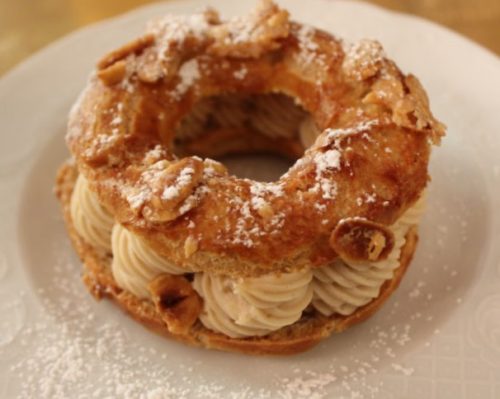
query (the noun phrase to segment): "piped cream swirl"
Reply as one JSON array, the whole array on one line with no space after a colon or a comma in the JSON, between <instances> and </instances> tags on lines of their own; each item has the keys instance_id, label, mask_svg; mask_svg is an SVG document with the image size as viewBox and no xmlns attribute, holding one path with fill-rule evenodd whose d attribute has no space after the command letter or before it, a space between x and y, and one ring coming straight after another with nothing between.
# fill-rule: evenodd
<instances>
[{"instance_id":1,"label":"piped cream swirl","mask_svg":"<svg viewBox=\"0 0 500 399\"><path fill-rule=\"evenodd\" d=\"M97 195L90 190L88 182L80 173L75 184L71 199L70 208L71 217L75 228L79 235L89 244L93 247L107 252L111 252L111 232L114 222L113 216L100 204Z\"/></svg>"},{"instance_id":2,"label":"piped cream swirl","mask_svg":"<svg viewBox=\"0 0 500 399\"><path fill-rule=\"evenodd\" d=\"M193 285L204 301L204 307L199 319L207 328L234 338L264 335L299 321L304 309L310 304L323 315L329 316L333 314L349 315L379 296L382 285L394 276L394 270L399 267L401 251L405 243L405 236L411 227L418 224L425 202L425 193L391 228L395 238L394 248L386 259L380 262L358 263L349 262L339 259L324 267L277 275L272 274L256 278L236 279L204 273L196 273ZM148 284L161 273L183 274L187 271L159 255L141 238L114 221L112 216L99 202L96 194L91 191L85 177L79 175L72 196L70 210L75 229L91 246L113 253L112 272L118 285L140 298L149 298Z\"/></svg>"},{"instance_id":3,"label":"piped cream swirl","mask_svg":"<svg viewBox=\"0 0 500 399\"><path fill-rule=\"evenodd\" d=\"M195 289L204 300L204 308L199 318L205 326L210 329L234 338L253 336L262 336L288 325L292 324L300 318L304 309L308 306L312 298L312 287L310 283L312 279L312 273L308 268L302 271L277 275L268 275L260 277L235 280L228 277L216 276L205 273L196 274L193 285Z\"/></svg>"},{"instance_id":4,"label":"piped cream swirl","mask_svg":"<svg viewBox=\"0 0 500 399\"><path fill-rule=\"evenodd\" d=\"M113 259L111 268L114 277L118 285L140 298L149 298L148 286L151 281L160 274L164 273L175 274L181 274L186 273L186 270L174 264L158 254L141 238L117 223L114 226L112 232L112 245Z\"/></svg>"},{"instance_id":5,"label":"piped cream swirl","mask_svg":"<svg viewBox=\"0 0 500 399\"><path fill-rule=\"evenodd\" d=\"M319 312L326 316L336 313L343 315L350 315L358 308L365 305L379 296L381 288L384 282L392 278L395 270L400 266L400 259L401 251L405 243L405 237L408 231L412 226L417 225L425 207L425 194L395 223L391 227L395 239L394 248L385 260L377 262L359 263L349 262L339 259L326 266L313 270L314 278L312 284L314 292L312 304Z\"/></svg>"}]
</instances>

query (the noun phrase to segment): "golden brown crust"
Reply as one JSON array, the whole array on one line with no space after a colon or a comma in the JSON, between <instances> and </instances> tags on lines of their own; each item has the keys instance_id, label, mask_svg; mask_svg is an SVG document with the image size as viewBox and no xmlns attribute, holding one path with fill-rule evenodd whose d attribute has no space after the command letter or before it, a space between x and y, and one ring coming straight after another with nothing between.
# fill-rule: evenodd
<instances>
[{"instance_id":1,"label":"golden brown crust","mask_svg":"<svg viewBox=\"0 0 500 399\"><path fill-rule=\"evenodd\" d=\"M299 321L290 326L281 329L266 336L241 339L234 339L206 329L198 322L185 334L172 334L153 304L145 300L140 300L129 293L120 289L115 282L110 270L110 257L96 251L78 235L72 223L69 205L73 188L78 172L74 164L66 163L59 170L56 183L56 194L62 205L66 226L74 246L84 265L83 280L90 292L98 299L106 297L112 300L134 318L148 328L158 333L191 345L228 351L237 351L249 354L268 354L279 355L299 353L310 348L334 332L340 332L359 322L363 321L376 312L383 303L398 286L410 262L416 247L417 239L416 229L410 230L406 237L406 243L401 252L400 261L401 265L395 272L394 277L383 285L379 297L357 310L351 315L346 317L338 316L325 317L315 312L305 313Z\"/></svg>"},{"instance_id":2,"label":"golden brown crust","mask_svg":"<svg viewBox=\"0 0 500 399\"><path fill-rule=\"evenodd\" d=\"M362 217L382 225L390 225L417 200L428 181L427 168L431 142L438 142L444 128L431 114L426 94L415 77L403 75L393 62L385 57L378 42L366 41L346 49L330 34L288 20L288 13L267 0L247 18L222 21L213 10L188 20L169 17L154 24L145 36L104 57L70 116L67 141L81 173L85 175L104 206L112 212L117 221L144 238L155 250L173 262L193 270L241 277L317 266L333 258L336 252L327 244L331 233L343 218ZM280 180L266 185L230 176L225 171L195 157L176 159L173 153L175 127L197 101L208 96L231 93L250 95L279 91L293 97L312 115L317 126L323 131L314 144ZM220 132L205 139L218 151L205 151L204 155L211 156L247 146L277 148L286 153L297 154L297 148L291 142L254 139L252 133L228 137ZM162 191L165 182L180 182L187 174L189 183L179 188L179 193ZM191 239L198 236L194 252L184 250ZM207 149L207 144L197 143L191 150ZM264 202L264 211L254 205Z\"/></svg>"}]
</instances>

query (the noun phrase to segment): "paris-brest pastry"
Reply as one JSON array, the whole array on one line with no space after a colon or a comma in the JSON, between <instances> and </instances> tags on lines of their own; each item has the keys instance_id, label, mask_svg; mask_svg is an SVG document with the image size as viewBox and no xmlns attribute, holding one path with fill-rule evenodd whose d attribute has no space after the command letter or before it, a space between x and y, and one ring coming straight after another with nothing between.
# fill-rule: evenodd
<instances>
[{"instance_id":1,"label":"paris-brest pastry","mask_svg":"<svg viewBox=\"0 0 500 399\"><path fill-rule=\"evenodd\" d=\"M415 76L403 74L376 41L366 40L348 45L328 33L290 20L288 12L269 1L262 1L250 15L224 20L212 9L190 16L165 16L150 23L145 34L101 59L70 114L66 140L73 158L59 170L56 187L72 242L84 264L83 281L97 298L109 297L145 326L186 343L212 348L258 354L288 354L306 350L333 332L340 332L372 315L398 286L416 248L418 222L423 210L431 145L438 144L445 128L432 116L427 95ZM293 158L295 164L275 182L261 182L232 176L218 160L225 155L265 152Z\"/></svg>"}]
</instances>

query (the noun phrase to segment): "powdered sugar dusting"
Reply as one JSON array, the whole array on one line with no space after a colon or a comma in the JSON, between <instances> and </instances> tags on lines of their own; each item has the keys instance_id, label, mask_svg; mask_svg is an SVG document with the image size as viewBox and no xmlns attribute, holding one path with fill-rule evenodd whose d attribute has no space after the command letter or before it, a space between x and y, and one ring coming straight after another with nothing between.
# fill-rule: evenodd
<instances>
[{"instance_id":1,"label":"powdered sugar dusting","mask_svg":"<svg viewBox=\"0 0 500 399\"><path fill-rule=\"evenodd\" d=\"M163 42L181 42L191 36L201 38L205 35L209 25L205 16L202 12L197 14L189 15L175 15L169 14L148 24L148 32L152 33L161 37Z\"/></svg>"},{"instance_id":2,"label":"powdered sugar dusting","mask_svg":"<svg viewBox=\"0 0 500 399\"><path fill-rule=\"evenodd\" d=\"M363 39L355 43L344 45L345 58L343 65L344 70L350 75L359 80L372 76L382 67L385 54L381 45L377 41L368 39Z\"/></svg>"},{"instance_id":3,"label":"powdered sugar dusting","mask_svg":"<svg viewBox=\"0 0 500 399\"><path fill-rule=\"evenodd\" d=\"M109 181L108 184L116 186L122 195L133 209L138 209L148 201L150 201L153 195L153 188L159 184L161 178L165 172L168 162L163 160L161 160L156 162L143 171L135 186L121 184L116 180Z\"/></svg>"},{"instance_id":4,"label":"powdered sugar dusting","mask_svg":"<svg viewBox=\"0 0 500 399\"><path fill-rule=\"evenodd\" d=\"M335 129L333 128L329 128L325 130L326 138L327 143L332 143L342 139L346 137L365 132L377 125L379 121L375 119L371 120L363 121L356 125L351 127L345 128L339 128ZM366 137L369 139L369 136Z\"/></svg>"},{"instance_id":5,"label":"powdered sugar dusting","mask_svg":"<svg viewBox=\"0 0 500 399\"><path fill-rule=\"evenodd\" d=\"M164 179L169 172L167 169L169 162L165 160L159 160L146 168L141 174L134 185L128 185L116 179L110 180L106 183L116 188L131 207L132 209L137 210L150 201L157 195L163 200L167 201L176 199L185 187L191 185L194 173L194 169L190 167L183 168L173 183L165 187ZM179 208L180 214L185 213L197 203L200 196L206 193L207 188L201 185L194 192L184 199L183 205ZM145 160L152 159L161 152L156 148L146 153Z\"/></svg>"},{"instance_id":6,"label":"powdered sugar dusting","mask_svg":"<svg viewBox=\"0 0 500 399\"><path fill-rule=\"evenodd\" d=\"M244 66L238 70L236 70L233 74L234 77L239 80L243 80L247 74L248 73L248 69Z\"/></svg>"},{"instance_id":7,"label":"powdered sugar dusting","mask_svg":"<svg viewBox=\"0 0 500 399\"><path fill-rule=\"evenodd\" d=\"M120 115L116 115L113 119L110 124L112 126L117 126L121 124L122 122L122 117Z\"/></svg>"},{"instance_id":8,"label":"powdered sugar dusting","mask_svg":"<svg viewBox=\"0 0 500 399\"><path fill-rule=\"evenodd\" d=\"M162 198L165 200L169 200L173 199L179 195L180 193L179 188L175 186L168 186L170 187L166 187L162 194Z\"/></svg>"},{"instance_id":9,"label":"powdered sugar dusting","mask_svg":"<svg viewBox=\"0 0 500 399\"><path fill-rule=\"evenodd\" d=\"M370 39L362 39L357 42L353 43L344 43L344 50L347 58L355 60L361 60L365 61L371 60L372 62L376 62L382 60L386 56L383 50L381 45L377 41Z\"/></svg>"},{"instance_id":10,"label":"powdered sugar dusting","mask_svg":"<svg viewBox=\"0 0 500 399\"><path fill-rule=\"evenodd\" d=\"M85 156L91 157L108 148L112 146L118 140L119 136L119 131L117 128L113 128L109 133L102 133L97 135L89 146L84 152Z\"/></svg>"},{"instance_id":11,"label":"powdered sugar dusting","mask_svg":"<svg viewBox=\"0 0 500 399\"><path fill-rule=\"evenodd\" d=\"M121 192L125 197L132 209L138 209L144 204L151 198L151 190L147 189L141 189L130 187L125 186L121 188Z\"/></svg>"},{"instance_id":12,"label":"powdered sugar dusting","mask_svg":"<svg viewBox=\"0 0 500 399\"><path fill-rule=\"evenodd\" d=\"M300 50L299 56L301 61L306 65L313 63L318 66L324 66L325 62L325 55L318 51L319 47L314 38L315 31L313 27L305 25L302 25L296 33Z\"/></svg>"},{"instance_id":13,"label":"powdered sugar dusting","mask_svg":"<svg viewBox=\"0 0 500 399\"><path fill-rule=\"evenodd\" d=\"M366 131L379 123L378 119L359 122L357 125L345 128L329 128L325 130L315 144L318 148L312 159L316 167L315 184L308 190L316 193L321 192L323 199L331 200L336 197L338 189L337 185L331 176L331 172L335 170L340 170L342 154L341 143L344 139L356 134L362 133L366 135ZM374 198L372 194L363 199L367 202L373 202ZM362 198L357 198L356 203L360 206L363 200ZM294 167L300 166L305 160L299 160ZM333 147L321 153L321 148Z\"/></svg>"},{"instance_id":14,"label":"powdered sugar dusting","mask_svg":"<svg viewBox=\"0 0 500 399\"><path fill-rule=\"evenodd\" d=\"M339 151L335 149L330 149L323 153L321 152L316 153L313 159L316 166L316 184L309 190L313 192L317 192L321 190L322 196L325 199L334 199L337 194L337 186L336 184L329 175L329 172L335 169L340 169L340 165L341 155Z\"/></svg>"},{"instance_id":15,"label":"powdered sugar dusting","mask_svg":"<svg viewBox=\"0 0 500 399\"><path fill-rule=\"evenodd\" d=\"M283 378L284 388L280 393L280 397L284 399L305 398L314 398L319 399L325 397L326 393L325 388L338 379L333 373L316 373L312 372L307 376L301 376L294 378Z\"/></svg>"},{"instance_id":16,"label":"powdered sugar dusting","mask_svg":"<svg viewBox=\"0 0 500 399\"><path fill-rule=\"evenodd\" d=\"M164 147L159 144L158 143L155 147L147 152L146 153L144 157L144 160L146 164L151 164L156 162L162 158L166 156L166 152L164 148Z\"/></svg>"},{"instance_id":17,"label":"powdered sugar dusting","mask_svg":"<svg viewBox=\"0 0 500 399\"><path fill-rule=\"evenodd\" d=\"M254 217L250 210L250 206L249 202L244 201L238 198L237 200L236 197L233 203L241 203L240 212L240 216L237 220L234 232L234 237L232 241L235 244L240 244L248 248L250 248L254 246L253 236L260 235L261 231L257 228L249 229L247 225L255 225L254 221Z\"/></svg>"},{"instance_id":18,"label":"powdered sugar dusting","mask_svg":"<svg viewBox=\"0 0 500 399\"><path fill-rule=\"evenodd\" d=\"M315 162L317 166L317 175L321 174L328 169L340 169L340 162L341 156L339 150L328 150L323 153L318 153L315 158Z\"/></svg>"},{"instance_id":19,"label":"powdered sugar dusting","mask_svg":"<svg viewBox=\"0 0 500 399\"><path fill-rule=\"evenodd\" d=\"M364 193L365 199L364 203L374 203L376 202L377 194L375 193Z\"/></svg>"},{"instance_id":20,"label":"powdered sugar dusting","mask_svg":"<svg viewBox=\"0 0 500 399\"><path fill-rule=\"evenodd\" d=\"M187 391L177 386L172 380L173 373L164 367L151 368L149 357L142 348L129 339L124 329L115 322L103 320L97 321L98 316L93 311L94 304L79 279L79 268L67 259L61 259L50 272L53 276L50 286L38 291L41 304L46 311L33 325L23 331L20 343L26 354L10 370L14 378L21 382L17 398L59 399L72 398L138 398L142 399L155 398L186 398ZM31 347L34 341L38 341L37 346ZM132 347L135 355L130 355ZM145 368L149 369L147 373L143 372Z\"/></svg>"},{"instance_id":21,"label":"powdered sugar dusting","mask_svg":"<svg viewBox=\"0 0 500 399\"><path fill-rule=\"evenodd\" d=\"M189 90L193 85L200 77L200 73L198 61L195 58L184 63L180 68L178 73L179 75L180 81L176 87L172 94L175 98L179 98Z\"/></svg>"},{"instance_id":22,"label":"powdered sugar dusting","mask_svg":"<svg viewBox=\"0 0 500 399\"><path fill-rule=\"evenodd\" d=\"M223 229L225 236L230 235L229 241L234 244L242 245L248 248L254 247L257 239L270 234L277 234L283 228L285 221L285 213L282 211L277 211L273 209L272 204L275 199L284 195L283 186L279 183L267 183L248 180L244 179L248 184L250 195L250 200L243 199L239 196L235 196L229 199L230 210L237 216L234 226L226 223ZM222 233L219 238L222 239Z\"/></svg>"},{"instance_id":23,"label":"powdered sugar dusting","mask_svg":"<svg viewBox=\"0 0 500 399\"><path fill-rule=\"evenodd\" d=\"M249 16L237 16L229 19L227 26L229 34L225 39L226 44L236 43L234 44L250 42L252 34L255 29L255 25L250 22Z\"/></svg>"},{"instance_id":24,"label":"powdered sugar dusting","mask_svg":"<svg viewBox=\"0 0 500 399\"><path fill-rule=\"evenodd\" d=\"M198 186L192 194L187 197L183 204L179 209L179 214L181 215L187 212L193 208L199 201L201 197L211 191L210 190L207 186L206 186L202 184Z\"/></svg>"},{"instance_id":25,"label":"powdered sugar dusting","mask_svg":"<svg viewBox=\"0 0 500 399\"><path fill-rule=\"evenodd\" d=\"M333 356L330 363L320 371L314 371L307 367L302 368L296 367L291 375L280 380L279 389L275 397L286 399L305 398L310 399L339 398L352 399L385 398L384 382L377 378L377 371L383 363L389 363L395 373L408 377L412 375L414 371L411 367L407 367L394 361L398 349L407 345L411 339L411 329L409 324L388 326L384 328L377 324L370 328L368 341L352 343L350 347L351 354L341 360ZM360 350L365 350L368 346L370 355L360 358L355 354Z\"/></svg>"},{"instance_id":26,"label":"powdered sugar dusting","mask_svg":"<svg viewBox=\"0 0 500 399\"><path fill-rule=\"evenodd\" d=\"M319 47L317 43L313 40L314 30L315 29L310 26L306 25L302 25L298 32L298 34L299 44L301 48L306 49L310 51L314 51L318 49Z\"/></svg>"},{"instance_id":27,"label":"powdered sugar dusting","mask_svg":"<svg viewBox=\"0 0 500 399\"><path fill-rule=\"evenodd\" d=\"M183 15L167 15L159 19L153 21L148 24L147 31L158 37L157 43L161 43L157 49L159 61L168 61L174 52L170 51L171 46L182 46L187 39L192 38L199 41L204 40L207 34L209 26L205 12L187 16Z\"/></svg>"},{"instance_id":28,"label":"powdered sugar dusting","mask_svg":"<svg viewBox=\"0 0 500 399\"><path fill-rule=\"evenodd\" d=\"M405 367L401 365L396 363L392 363L392 367L395 371L400 372L406 376L410 376L413 374L414 370L413 368L405 368Z\"/></svg>"},{"instance_id":29,"label":"powdered sugar dusting","mask_svg":"<svg viewBox=\"0 0 500 399\"><path fill-rule=\"evenodd\" d=\"M162 199L166 200L170 200L175 198L179 196L181 190L185 187L191 184L194 172L194 169L191 167L187 167L182 169L179 175L174 184L165 188L162 194Z\"/></svg>"},{"instance_id":30,"label":"powdered sugar dusting","mask_svg":"<svg viewBox=\"0 0 500 399\"><path fill-rule=\"evenodd\" d=\"M251 201L252 206L256 209L260 209L268 204L265 199L265 197L271 195L275 197L283 196L283 192L281 184L271 183L267 183L252 181L250 187L250 192L252 196Z\"/></svg>"}]
</instances>

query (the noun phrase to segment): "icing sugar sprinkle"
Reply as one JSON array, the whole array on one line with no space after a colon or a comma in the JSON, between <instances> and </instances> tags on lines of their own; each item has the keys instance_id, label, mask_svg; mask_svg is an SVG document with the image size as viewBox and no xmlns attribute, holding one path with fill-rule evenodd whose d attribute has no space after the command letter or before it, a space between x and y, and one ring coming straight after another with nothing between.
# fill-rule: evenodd
<instances>
[{"instance_id":1,"label":"icing sugar sprinkle","mask_svg":"<svg viewBox=\"0 0 500 399\"><path fill-rule=\"evenodd\" d=\"M346 128L336 128L338 129L329 128L324 131L323 145L326 147L332 145L337 148L329 149L322 153L320 152L315 154L313 161L316 165L316 184L309 191L316 192L321 191L324 199L334 199L337 194L337 186L335 182L325 176L329 170L340 169L341 165L341 154L339 150L340 142L345 138L355 134L363 133L380 122L377 120L363 121L354 126ZM373 195L366 198L366 202L373 202ZM359 207L362 203L362 198L357 198L356 202ZM296 166L300 164L298 162Z\"/></svg>"},{"instance_id":2,"label":"icing sugar sprinkle","mask_svg":"<svg viewBox=\"0 0 500 399\"><path fill-rule=\"evenodd\" d=\"M264 197L264 196L268 195L272 195L276 197L283 196L283 191L281 185L274 183L253 182L250 186L250 191L252 195L251 200L252 206L256 209L262 208L268 204Z\"/></svg>"},{"instance_id":3,"label":"icing sugar sprinkle","mask_svg":"<svg viewBox=\"0 0 500 399\"><path fill-rule=\"evenodd\" d=\"M323 153L317 153L314 158L314 161L316 165L316 184L310 190L317 193L321 189L323 198L328 199L332 199L336 197L337 193L337 186L335 182L325 176L328 170L336 169L340 169L340 163L341 155L339 151L334 149L330 149Z\"/></svg>"},{"instance_id":4,"label":"icing sugar sprinkle","mask_svg":"<svg viewBox=\"0 0 500 399\"><path fill-rule=\"evenodd\" d=\"M327 142L331 143L338 140L348 136L354 135L368 130L379 123L379 121L375 119L372 120L364 121L354 126L346 128L339 128L337 129L329 128L325 130L326 134Z\"/></svg>"},{"instance_id":5,"label":"icing sugar sprinkle","mask_svg":"<svg viewBox=\"0 0 500 399\"><path fill-rule=\"evenodd\" d=\"M381 62L386 56L380 44L376 41L368 39L363 39L355 43L344 43L344 49L345 55L344 64L344 68L354 73L358 78L362 78L362 71L366 68L370 68Z\"/></svg>"},{"instance_id":6,"label":"icing sugar sprinkle","mask_svg":"<svg viewBox=\"0 0 500 399\"><path fill-rule=\"evenodd\" d=\"M106 183L112 186L116 186L122 195L134 210L139 208L152 198L154 190L161 186L161 179L164 175L168 162L164 160L159 160L143 171L135 186L123 184L119 180L111 179ZM180 190L191 182L194 171L192 167L186 167L181 172L174 184L164 188L161 197L165 200L170 200L176 197L180 194ZM146 154L146 160L149 154L153 158L157 153L156 148Z\"/></svg>"},{"instance_id":7,"label":"icing sugar sprinkle","mask_svg":"<svg viewBox=\"0 0 500 399\"><path fill-rule=\"evenodd\" d=\"M315 162L317 166L317 175L321 175L325 171L328 169L340 169L340 161L341 155L339 151L334 149L332 149L325 152L317 154L315 158Z\"/></svg>"},{"instance_id":8,"label":"icing sugar sprinkle","mask_svg":"<svg viewBox=\"0 0 500 399\"><path fill-rule=\"evenodd\" d=\"M248 72L248 70L244 65L242 68L234 72L233 75L236 79L240 80L244 79Z\"/></svg>"},{"instance_id":9,"label":"icing sugar sprinkle","mask_svg":"<svg viewBox=\"0 0 500 399\"><path fill-rule=\"evenodd\" d=\"M259 234L260 230L254 226L255 228L249 229L247 225L254 224L255 219L251 212L249 202L244 201L237 197L235 197L229 203L235 208L239 208L240 216L236 222L234 233L232 240L233 244L240 244L248 248L254 247L254 242L252 237ZM231 226L227 225L227 229Z\"/></svg>"},{"instance_id":10,"label":"icing sugar sprinkle","mask_svg":"<svg viewBox=\"0 0 500 399\"><path fill-rule=\"evenodd\" d=\"M303 25L297 33L298 44L300 48L300 56L303 62L308 63L314 63L321 66L324 66L324 55L315 52L318 50L318 44L314 40L314 28L306 25Z\"/></svg>"},{"instance_id":11,"label":"icing sugar sprinkle","mask_svg":"<svg viewBox=\"0 0 500 399\"><path fill-rule=\"evenodd\" d=\"M152 149L148 151L145 155L144 159L146 163L150 163L158 161L161 157L166 155L166 152L162 146L158 144Z\"/></svg>"},{"instance_id":12,"label":"icing sugar sprinkle","mask_svg":"<svg viewBox=\"0 0 500 399\"><path fill-rule=\"evenodd\" d=\"M249 186L251 197L248 201L236 196L230 199L229 202L231 209L238 214L236 221L232 230L230 224L226 224L225 230L232 233L230 241L234 244L239 244L251 249L255 244L255 239L266 234L274 234L278 233L285 223L285 214L282 212L275 212L271 207L269 201L272 197L280 197L284 195L282 186L278 183L268 183L252 181L247 179L246 181L250 183ZM264 223L259 216L254 215L252 208L260 216L266 216Z\"/></svg>"},{"instance_id":13,"label":"icing sugar sprinkle","mask_svg":"<svg viewBox=\"0 0 500 399\"><path fill-rule=\"evenodd\" d=\"M346 53L346 57L350 58L368 60L375 62L380 60L386 56L384 51L380 44L376 41L371 39L362 39L357 42L353 43L344 43L344 50Z\"/></svg>"},{"instance_id":14,"label":"icing sugar sprinkle","mask_svg":"<svg viewBox=\"0 0 500 399\"><path fill-rule=\"evenodd\" d=\"M138 209L150 198L151 194L150 190L143 190L135 189L127 187L123 187L122 192L125 196L128 202L132 209Z\"/></svg>"},{"instance_id":15,"label":"icing sugar sprinkle","mask_svg":"<svg viewBox=\"0 0 500 399\"><path fill-rule=\"evenodd\" d=\"M310 51L314 51L318 49L318 47L319 47L317 43L312 40L313 36L314 30L311 26L303 25L298 32L299 45L303 48L304 48Z\"/></svg>"},{"instance_id":16,"label":"icing sugar sprinkle","mask_svg":"<svg viewBox=\"0 0 500 399\"><path fill-rule=\"evenodd\" d=\"M204 14L201 13L188 16L176 15L167 15L148 24L148 32L152 33L161 37L160 43L165 44L158 49L159 57L160 59L164 59L168 58L168 50L167 46L171 43L183 43L187 38L192 37L199 39L201 39L206 35L209 25Z\"/></svg>"},{"instance_id":17,"label":"icing sugar sprinkle","mask_svg":"<svg viewBox=\"0 0 500 399\"><path fill-rule=\"evenodd\" d=\"M175 198L180 195L180 191L191 183L194 172L194 169L190 167L185 167L187 168L182 169L174 185L169 186L165 188L162 194L162 199L166 200L170 200Z\"/></svg>"},{"instance_id":18,"label":"icing sugar sprinkle","mask_svg":"<svg viewBox=\"0 0 500 399\"><path fill-rule=\"evenodd\" d=\"M174 92L174 96L179 97L186 93L196 80L200 79L200 71L198 62L195 58L183 63L178 72L180 79L180 81L176 88Z\"/></svg>"}]
</instances>

